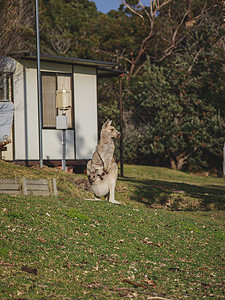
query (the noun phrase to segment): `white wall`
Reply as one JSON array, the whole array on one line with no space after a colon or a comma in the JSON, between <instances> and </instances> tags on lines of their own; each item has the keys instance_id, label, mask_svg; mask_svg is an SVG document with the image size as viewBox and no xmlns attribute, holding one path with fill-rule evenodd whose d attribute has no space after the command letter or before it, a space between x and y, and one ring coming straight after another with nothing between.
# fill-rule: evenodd
<instances>
[{"instance_id":1,"label":"white wall","mask_svg":"<svg viewBox=\"0 0 225 300\"><path fill-rule=\"evenodd\" d=\"M76 155L76 159L90 159L97 144L98 137L97 134L97 82L96 69L88 67L82 67L74 66L74 90L75 104L74 108L75 118L75 137Z\"/></svg>"},{"instance_id":2,"label":"white wall","mask_svg":"<svg viewBox=\"0 0 225 300\"><path fill-rule=\"evenodd\" d=\"M27 158L30 159L39 159L39 128L38 123L39 125L38 114L38 109L37 88L37 73L35 69L31 68L26 68L26 96L27 112L25 112L25 122L27 129L27 136L28 154Z\"/></svg>"},{"instance_id":3,"label":"white wall","mask_svg":"<svg viewBox=\"0 0 225 300\"><path fill-rule=\"evenodd\" d=\"M38 122L38 118L37 87L36 70L30 67L26 67L19 63L17 63L17 67L14 76L14 105L15 109L14 116L15 155L15 160L22 160L27 159L34 160L39 159Z\"/></svg>"},{"instance_id":4,"label":"white wall","mask_svg":"<svg viewBox=\"0 0 225 300\"><path fill-rule=\"evenodd\" d=\"M16 150L15 157L15 159L24 159L25 157L25 133L24 112L24 85L23 78L24 74L23 65L17 62L16 69L16 70L13 76L14 90L13 89L14 94L13 99L14 97L14 110L15 108L14 115L14 128L15 144L14 146Z\"/></svg>"},{"instance_id":5,"label":"white wall","mask_svg":"<svg viewBox=\"0 0 225 300\"><path fill-rule=\"evenodd\" d=\"M56 159L62 159L63 154L62 135L62 130L54 130L50 129L52 130L43 130L43 159L53 160ZM74 135L74 130L66 130L66 159L75 159Z\"/></svg>"}]
</instances>

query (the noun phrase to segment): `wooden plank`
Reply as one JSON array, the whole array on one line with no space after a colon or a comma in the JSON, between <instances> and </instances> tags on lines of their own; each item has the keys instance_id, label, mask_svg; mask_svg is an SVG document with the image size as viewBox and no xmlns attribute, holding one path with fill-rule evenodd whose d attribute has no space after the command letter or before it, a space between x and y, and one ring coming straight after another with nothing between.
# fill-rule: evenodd
<instances>
[{"instance_id":1,"label":"wooden plank","mask_svg":"<svg viewBox=\"0 0 225 300\"><path fill-rule=\"evenodd\" d=\"M37 185L44 184L48 185L48 183L47 179L26 179L28 186L30 184Z\"/></svg>"},{"instance_id":2,"label":"wooden plank","mask_svg":"<svg viewBox=\"0 0 225 300\"><path fill-rule=\"evenodd\" d=\"M19 189L19 187L18 183L9 183L3 184L5 183L0 183L0 190L5 189L10 190Z\"/></svg>"},{"instance_id":3,"label":"wooden plank","mask_svg":"<svg viewBox=\"0 0 225 300\"><path fill-rule=\"evenodd\" d=\"M27 184L27 190L34 190L47 191L45 190L49 191L49 186L47 185L32 185L34 184L30 185L32 184Z\"/></svg>"},{"instance_id":4,"label":"wooden plank","mask_svg":"<svg viewBox=\"0 0 225 300\"><path fill-rule=\"evenodd\" d=\"M1 191L0 189L0 193L9 194L16 194L16 195L20 194L20 190L16 189L18 190L6 190L2 189Z\"/></svg>"},{"instance_id":5,"label":"wooden plank","mask_svg":"<svg viewBox=\"0 0 225 300\"><path fill-rule=\"evenodd\" d=\"M30 192L28 189L28 194L32 195L43 196L50 196L50 191L40 191L36 190L36 191L31 190Z\"/></svg>"},{"instance_id":6,"label":"wooden plank","mask_svg":"<svg viewBox=\"0 0 225 300\"><path fill-rule=\"evenodd\" d=\"M2 183L5 184L7 183L12 184L10 183L14 184L12 183L18 183L16 179L15 178L11 179L0 178L0 184Z\"/></svg>"}]
</instances>

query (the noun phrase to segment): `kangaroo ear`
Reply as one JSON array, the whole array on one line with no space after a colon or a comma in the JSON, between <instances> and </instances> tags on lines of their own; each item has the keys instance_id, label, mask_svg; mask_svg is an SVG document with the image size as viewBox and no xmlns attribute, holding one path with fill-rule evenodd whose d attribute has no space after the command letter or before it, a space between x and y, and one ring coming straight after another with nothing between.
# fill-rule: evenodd
<instances>
[{"instance_id":1,"label":"kangaroo ear","mask_svg":"<svg viewBox=\"0 0 225 300\"><path fill-rule=\"evenodd\" d=\"M108 119L103 125L102 127L104 127L104 128L108 126L110 126L112 121Z\"/></svg>"}]
</instances>

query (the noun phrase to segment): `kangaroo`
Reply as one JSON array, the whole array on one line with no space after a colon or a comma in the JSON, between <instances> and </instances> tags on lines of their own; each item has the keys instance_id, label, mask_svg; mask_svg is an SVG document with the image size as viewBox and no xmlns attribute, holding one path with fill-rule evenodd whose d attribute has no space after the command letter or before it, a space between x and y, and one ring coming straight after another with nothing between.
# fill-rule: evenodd
<instances>
[{"instance_id":1,"label":"kangaroo","mask_svg":"<svg viewBox=\"0 0 225 300\"><path fill-rule=\"evenodd\" d=\"M101 196L105 196L105 198L111 202L121 204L115 200L115 195L114 197L116 181L118 176L118 167L114 158L113 155L115 148L113 138L118 138L121 134L111 125L112 121L108 120L103 124L100 136L100 140L95 150L91 160L87 164L87 174L91 187L96 199L100 199Z\"/></svg>"}]
</instances>

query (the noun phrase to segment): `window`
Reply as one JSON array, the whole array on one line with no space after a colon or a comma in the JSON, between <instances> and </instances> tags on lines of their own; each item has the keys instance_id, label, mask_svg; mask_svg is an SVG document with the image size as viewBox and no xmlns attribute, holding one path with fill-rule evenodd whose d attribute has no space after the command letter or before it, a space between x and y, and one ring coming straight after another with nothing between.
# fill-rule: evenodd
<instances>
[{"instance_id":1,"label":"window","mask_svg":"<svg viewBox=\"0 0 225 300\"><path fill-rule=\"evenodd\" d=\"M62 114L61 110L57 109L56 108L56 90L60 90L64 87L67 90L72 90L71 85L72 87L72 75L70 74L47 73L46 73L42 73L42 110L43 124L43 128L56 128L56 116L60 115ZM67 109L66 114L68 118L68 126L70 129L74 127L73 114L73 101L70 102L72 102L72 106L68 111ZM71 96L72 98L72 93Z\"/></svg>"},{"instance_id":2,"label":"window","mask_svg":"<svg viewBox=\"0 0 225 300\"><path fill-rule=\"evenodd\" d=\"M12 81L11 78L11 76L6 74L2 74L1 76L0 74L0 101L12 101L11 96L11 92L10 94Z\"/></svg>"}]
</instances>

